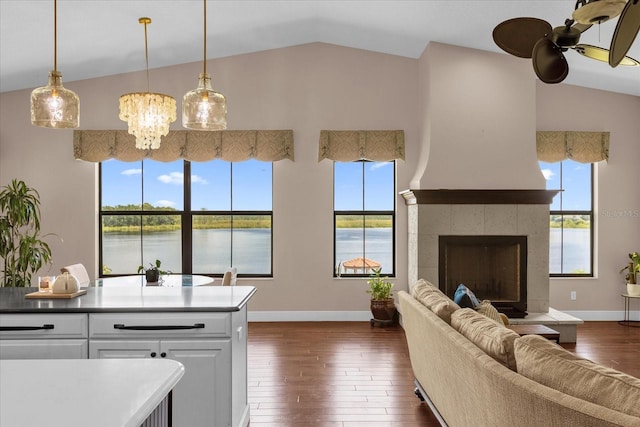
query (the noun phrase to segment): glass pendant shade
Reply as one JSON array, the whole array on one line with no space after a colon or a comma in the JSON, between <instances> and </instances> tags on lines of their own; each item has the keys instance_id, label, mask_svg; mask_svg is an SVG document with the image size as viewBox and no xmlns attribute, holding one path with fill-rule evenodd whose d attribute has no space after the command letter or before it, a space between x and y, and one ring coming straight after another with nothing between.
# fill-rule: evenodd
<instances>
[{"instance_id":1,"label":"glass pendant shade","mask_svg":"<svg viewBox=\"0 0 640 427\"><path fill-rule=\"evenodd\" d=\"M77 128L79 125L79 98L74 92L63 87L61 73L53 69L49 74L48 82L47 86L37 88L32 91L31 96L31 122L33 125L50 128Z\"/></svg>"},{"instance_id":2,"label":"glass pendant shade","mask_svg":"<svg viewBox=\"0 0 640 427\"><path fill-rule=\"evenodd\" d=\"M176 120L176 102L174 98L164 94L144 92L124 94L120 97L119 106L120 109L119 118L128 123L128 133L136 137L135 147L139 149L159 149L162 136L166 136L169 131L169 125Z\"/></svg>"},{"instance_id":3,"label":"glass pendant shade","mask_svg":"<svg viewBox=\"0 0 640 427\"><path fill-rule=\"evenodd\" d=\"M227 128L226 114L227 110L225 96L213 90L209 74L205 73L200 73L198 87L184 95L183 100L183 110L182 121L185 128L196 130L223 130Z\"/></svg>"}]
</instances>

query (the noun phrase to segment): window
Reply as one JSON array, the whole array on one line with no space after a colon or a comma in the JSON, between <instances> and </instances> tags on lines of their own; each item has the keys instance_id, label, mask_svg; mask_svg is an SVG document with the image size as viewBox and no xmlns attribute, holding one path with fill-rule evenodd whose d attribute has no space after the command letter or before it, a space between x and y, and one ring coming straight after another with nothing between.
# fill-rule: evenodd
<instances>
[{"instance_id":1,"label":"window","mask_svg":"<svg viewBox=\"0 0 640 427\"><path fill-rule=\"evenodd\" d=\"M570 160L565 160L560 162L552 163L540 162L540 166L546 181L546 189L562 190L554 199L550 207L550 245L549 258L550 276L561 277L568 277L593 276L593 228L594 224L593 205L593 164L580 163Z\"/></svg>"},{"instance_id":2,"label":"window","mask_svg":"<svg viewBox=\"0 0 640 427\"><path fill-rule=\"evenodd\" d=\"M390 276L395 276L395 162L381 162L358 161L354 162L334 162L334 276L367 276L373 272L373 268L381 268L381 273Z\"/></svg>"},{"instance_id":3,"label":"window","mask_svg":"<svg viewBox=\"0 0 640 427\"><path fill-rule=\"evenodd\" d=\"M231 266L236 267L240 276L272 277L272 163L253 160L235 163L218 160L199 163L180 160L166 163L150 160L128 163L115 160L100 163L100 264L103 275L134 274L139 266L161 259L163 269L178 273L221 275Z\"/></svg>"}]
</instances>

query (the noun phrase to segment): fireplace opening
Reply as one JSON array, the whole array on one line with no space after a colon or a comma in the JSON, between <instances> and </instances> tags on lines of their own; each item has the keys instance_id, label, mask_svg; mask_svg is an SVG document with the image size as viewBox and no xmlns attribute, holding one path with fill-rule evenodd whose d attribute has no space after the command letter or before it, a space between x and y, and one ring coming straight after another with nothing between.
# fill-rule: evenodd
<instances>
[{"instance_id":1,"label":"fireplace opening","mask_svg":"<svg viewBox=\"0 0 640 427\"><path fill-rule=\"evenodd\" d=\"M439 288L452 299L459 284L464 284L481 300L488 299L501 312L512 318L523 318L527 313L527 236L452 236L440 235L439 240Z\"/></svg>"}]
</instances>

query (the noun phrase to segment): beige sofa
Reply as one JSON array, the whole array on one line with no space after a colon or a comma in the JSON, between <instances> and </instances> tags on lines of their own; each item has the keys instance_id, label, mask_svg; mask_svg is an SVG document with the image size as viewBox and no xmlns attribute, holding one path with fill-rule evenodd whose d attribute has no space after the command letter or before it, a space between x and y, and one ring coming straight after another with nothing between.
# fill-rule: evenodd
<instances>
[{"instance_id":1,"label":"beige sofa","mask_svg":"<svg viewBox=\"0 0 640 427\"><path fill-rule=\"evenodd\" d=\"M539 336L520 337L503 325L468 308L462 309L429 283L421 280L412 289L411 295L403 290L398 293L402 324L406 334L411 362L417 385L416 393L423 396L442 425L467 427L472 426L573 426L578 427L599 426L640 426L640 380L578 357L554 343Z\"/></svg>"}]
</instances>

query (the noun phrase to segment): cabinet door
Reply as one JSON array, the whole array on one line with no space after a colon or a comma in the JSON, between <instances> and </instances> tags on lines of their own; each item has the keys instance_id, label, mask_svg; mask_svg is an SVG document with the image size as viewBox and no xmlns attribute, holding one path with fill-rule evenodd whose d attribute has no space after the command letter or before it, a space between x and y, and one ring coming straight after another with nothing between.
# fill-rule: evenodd
<instances>
[{"instance_id":1,"label":"cabinet door","mask_svg":"<svg viewBox=\"0 0 640 427\"><path fill-rule=\"evenodd\" d=\"M89 347L89 358L94 359L117 358L150 358L159 357L159 340L90 340Z\"/></svg>"},{"instance_id":2,"label":"cabinet door","mask_svg":"<svg viewBox=\"0 0 640 427\"><path fill-rule=\"evenodd\" d=\"M0 360L15 359L86 359L88 355L88 348L87 339L49 339L19 340L0 340Z\"/></svg>"},{"instance_id":3,"label":"cabinet door","mask_svg":"<svg viewBox=\"0 0 640 427\"><path fill-rule=\"evenodd\" d=\"M177 426L204 427L222 427L231 425L231 340L167 340L160 343L160 355L181 362L185 368L185 373L174 389L173 398L173 424Z\"/></svg>"}]
</instances>

